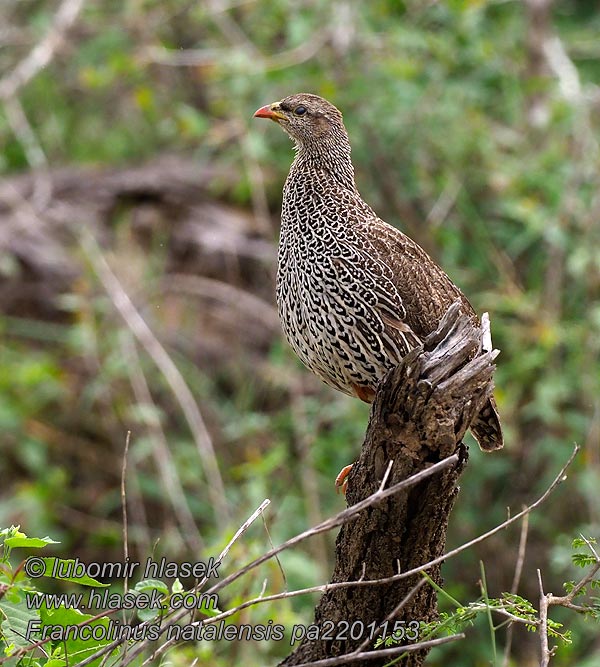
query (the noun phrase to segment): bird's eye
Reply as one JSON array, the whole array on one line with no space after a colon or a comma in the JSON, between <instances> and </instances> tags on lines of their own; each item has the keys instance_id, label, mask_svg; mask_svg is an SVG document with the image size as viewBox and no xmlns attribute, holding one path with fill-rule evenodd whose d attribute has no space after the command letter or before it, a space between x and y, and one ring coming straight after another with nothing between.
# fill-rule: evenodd
<instances>
[{"instance_id":1,"label":"bird's eye","mask_svg":"<svg viewBox=\"0 0 600 667\"><path fill-rule=\"evenodd\" d=\"M307 111L306 107L299 105L294 109L294 113L299 116L300 116L304 115Z\"/></svg>"}]
</instances>

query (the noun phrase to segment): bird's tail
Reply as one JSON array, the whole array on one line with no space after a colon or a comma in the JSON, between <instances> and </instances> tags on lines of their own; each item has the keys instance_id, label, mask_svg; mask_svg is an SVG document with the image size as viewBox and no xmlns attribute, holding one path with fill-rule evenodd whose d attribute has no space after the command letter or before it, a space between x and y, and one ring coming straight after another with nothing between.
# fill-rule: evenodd
<instances>
[{"instance_id":1,"label":"bird's tail","mask_svg":"<svg viewBox=\"0 0 600 667\"><path fill-rule=\"evenodd\" d=\"M503 447L503 436L496 404L492 395L488 400L471 424L470 429L474 437L483 451L491 451L499 449Z\"/></svg>"}]
</instances>

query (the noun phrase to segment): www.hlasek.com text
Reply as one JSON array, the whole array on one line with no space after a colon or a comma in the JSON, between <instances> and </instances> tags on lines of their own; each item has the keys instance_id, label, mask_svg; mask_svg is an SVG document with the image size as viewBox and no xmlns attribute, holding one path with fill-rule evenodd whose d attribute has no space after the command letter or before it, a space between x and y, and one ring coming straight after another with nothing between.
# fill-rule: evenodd
<instances>
[{"instance_id":1,"label":"www.hlasek.com text","mask_svg":"<svg viewBox=\"0 0 600 667\"><path fill-rule=\"evenodd\" d=\"M175 592L166 597L164 592L154 589L149 593L134 591L129 591L125 593L112 593L107 589L100 591L91 590L86 598L85 594L28 594L26 601L28 610L39 610L45 607L49 609L70 608L94 610L133 610L159 609L215 610L219 609L219 599L217 594L189 592Z\"/></svg>"}]
</instances>

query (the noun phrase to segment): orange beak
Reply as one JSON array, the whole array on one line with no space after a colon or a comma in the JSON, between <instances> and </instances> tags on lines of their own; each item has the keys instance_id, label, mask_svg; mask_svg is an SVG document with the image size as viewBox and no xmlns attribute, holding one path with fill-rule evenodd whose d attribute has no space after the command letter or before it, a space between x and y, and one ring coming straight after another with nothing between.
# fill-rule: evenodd
<instances>
[{"instance_id":1,"label":"orange beak","mask_svg":"<svg viewBox=\"0 0 600 667\"><path fill-rule=\"evenodd\" d=\"M260 118L264 118L272 120L278 122L283 119L285 119L285 115L278 111L276 103L271 105L267 105L260 108L254 113L254 117Z\"/></svg>"}]
</instances>

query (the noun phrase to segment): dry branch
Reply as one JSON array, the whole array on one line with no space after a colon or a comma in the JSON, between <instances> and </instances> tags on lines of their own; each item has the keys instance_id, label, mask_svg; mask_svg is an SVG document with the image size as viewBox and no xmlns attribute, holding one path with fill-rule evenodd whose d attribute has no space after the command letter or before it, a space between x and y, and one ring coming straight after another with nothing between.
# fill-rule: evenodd
<instances>
[{"instance_id":1,"label":"dry branch","mask_svg":"<svg viewBox=\"0 0 600 667\"><path fill-rule=\"evenodd\" d=\"M17 64L11 72L0 79L0 99L5 100L15 96L21 88L25 85L40 71L51 62L55 54L63 42L66 34L77 18L84 4L84 0L64 0L56 12L52 25L44 37L28 54L24 59Z\"/></svg>"},{"instance_id":2,"label":"dry branch","mask_svg":"<svg viewBox=\"0 0 600 667\"><path fill-rule=\"evenodd\" d=\"M395 579L384 585L333 588L325 592L315 611L315 624L322 627L325 622L361 621L365 627L372 623L380 624L388 617L419 581L418 567L443 556L448 520L457 492L457 481L467 462L467 452L461 440L472 419L491 392L495 352L483 350L481 343L482 332L474 327L456 304L449 309L438 330L428 338L423 346L413 351L383 381L372 409L370 421L361 455L349 478L348 502L351 507L377 491L390 460L394 461L388 483L393 485L454 454L459 454L453 465L363 511L354 521L343 526L338 537L332 582L381 580L414 569L418 570L411 576ZM306 640L281 665L342 663L319 661L346 655L353 665L383 665L390 657L356 656L362 640L347 639L335 641ZM436 595L430 586L422 586L396 614L394 621L429 621L437 617ZM428 648L406 653L403 664L413 667L423 664ZM427 571L434 581L442 583L438 563Z\"/></svg>"}]
</instances>

